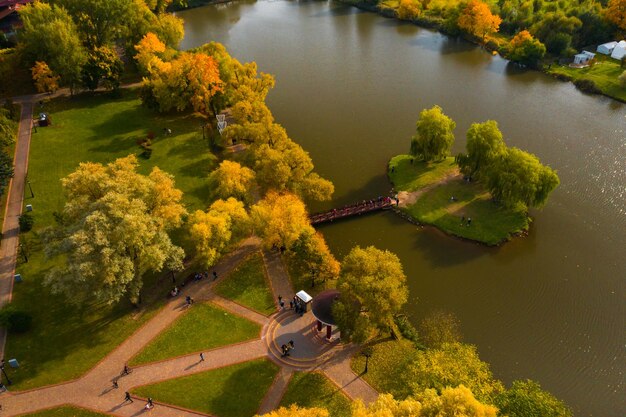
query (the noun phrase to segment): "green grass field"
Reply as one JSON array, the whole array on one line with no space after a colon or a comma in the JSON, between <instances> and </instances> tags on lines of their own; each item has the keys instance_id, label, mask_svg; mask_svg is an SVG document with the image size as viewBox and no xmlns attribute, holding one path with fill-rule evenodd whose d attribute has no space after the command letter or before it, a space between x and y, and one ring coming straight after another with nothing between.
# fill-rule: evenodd
<instances>
[{"instance_id":1,"label":"green grass field","mask_svg":"<svg viewBox=\"0 0 626 417\"><path fill-rule=\"evenodd\" d=\"M391 159L389 166L389 175L397 191L423 191L415 203L403 209L420 223L433 225L446 233L491 245L495 245L507 240L513 235L528 230L530 220L523 205L511 209L505 208L494 203L489 193L481 184L476 182L468 183L458 178L451 178L458 170L453 158L449 157L444 161L437 163L411 162L411 155L400 155ZM466 223L468 218L472 218L471 224Z\"/></svg>"},{"instance_id":2,"label":"green grass field","mask_svg":"<svg viewBox=\"0 0 626 417\"><path fill-rule=\"evenodd\" d=\"M292 404L296 404L301 407L311 408L318 407L327 409L331 417L346 417L350 416L350 400L343 394L339 388L326 378L323 374L315 372L311 373L303 372L297 372L293 376L279 405L286 408Z\"/></svg>"},{"instance_id":3,"label":"green grass field","mask_svg":"<svg viewBox=\"0 0 626 417\"><path fill-rule=\"evenodd\" d=\"M351 364L352 370L363 378L373 387L380 392L391 393L397 399L404 399L410 394L410 390L403 376L406 367L414 358L417 351L411 342L403 339L399 340L392 340L388 338L375 341L372 345L373 351L372 355L369 359L368 372L363 374L365 366L365 357L358 354L353 357Z\"/></svg>"},{"instance_id":4,"label":"green grass field","mask_svg":"<svg viewBox=\"0 0 626 417\"><path fill-rule=\"evenodd\" d=\"M215 287L214 291L221 296L232 300L265 315L269 315L275 312L276 308L265 272L265 267L261 253L259 252L253 254L245 260L224 280Z\"/></svg>"},{"instance_id":5,"label":"green grass field","mask_svg":"<svg viewBox=\"0 0 626 417\"><path fill-rule=\"evenodd\" d=\"M93 411L72 406L62 406L60 407L54 408L41 411L34 413L23 415L20 417L107 417L111 414L106 414Z\"/></svg>"},{"instance_id":6,"label":"green grass field","mask_svg":"<svg viewBox=\"0 0 626 417\"><path fill-rule=\"evenodd\" d=\"M221 417L247 417L255 415L265 394L271 385L279 369L277 365L265 359L261 359L192 375L134 389L131 392L143 397L150 397L157 401L182 407Z\"/></svg>"},{"instance_id":7,"label":"green grass field","mask_svg":"<svg viewBox=\"0 0 626 417\"><path fill-rule=\"evenodd\" d=\"M618 78L626 69L621 67L620 62L609 57L597 55L598 62L593 66L581 69L573 68L566 66L553 65L547 72L552 75L557 74L563 74L569 76L574 80L581 79L588 79L594 81L603 93L610 97L616 98L626 102L626 87L622 86Z\"/></svg>"},{"instance_id":8,"label":"green grass field","mask_svg":"<svg viewBox=\"0 0 626 417\"><path fill-rule=\"evenodd\" d=\"M33 316L34 328L24 335L9 334L4 357L19 359L20 367L12 376L15 390L28 389L79 377L117 346L150 317L161 305L168 288L154 288L156 304L144 303L144 309L139 314L129 303L123 302L116 306L94 304L77 307L61 296L54 296L42 284L44 275L57 261L45 260L42 246L36 235L36 231L53 223L53 213L62 209L64 202L60 183L60 179L75 170L80 162L89 161L105 163L132 153L138 154L142 151L135 141L145 137L150 130L155 132L152 157L148 160L140 157L142 173L148 173L153 166L159 166L175 176L176 186L184 191L184 202L189 209L204 208L208 203L207 196L209 192L206 176L216 164L216 158L209 150L207 141L203 141L199 119L191 115L160 115L142 107L136 91L122 90L119 99L104 94L88 95L57 99L36 108L35 114L42 110L50 114L53 126L38 129L31 139L28 176L35 195L32 199L26 186L25 204L33 204L35 222L34 231L20 237L20 241L26 248L29 260L26 264L21 256L17 270L24 278L24 282L15 285L12 303ZM153 274L147 278L146 288L156 286L160 274ZM172 136L163 137L161 130L166 127L172 130Z\"/></svg>"},{"instance_id":9,"label":"green grass field","mask_svg":"<svg viewBox=\"0 0 626 417\"><path fill-rule=\"evenodd\" d=\"M209 303L199 303L193 305L187 312L153 340L130 361L131 365L136 365L161 360L214 348L252 339L259 337L261 326L248 320L228 312ZM179 300L184 304L184 297Z\"/></svg>"}]
</instances>

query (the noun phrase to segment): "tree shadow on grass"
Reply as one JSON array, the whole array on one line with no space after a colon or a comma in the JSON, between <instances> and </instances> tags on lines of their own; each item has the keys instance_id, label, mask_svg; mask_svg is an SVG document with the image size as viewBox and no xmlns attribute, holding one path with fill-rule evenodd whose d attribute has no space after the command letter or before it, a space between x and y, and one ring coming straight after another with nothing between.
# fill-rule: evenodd
<instances>
[{"instance_id":1,"label":"tree shadow on grass","mask_svg":"<svg viewBox=\"0 0 626 417\"><path fill-rule=\"evenodd\" d=\"M201 158L203 159L196 160L185 165L180 168L179 172L185 176L189 177L198 178L207 178L209 174L215 167L215 160L210 158Z\"/></svg>"}]
</instances>

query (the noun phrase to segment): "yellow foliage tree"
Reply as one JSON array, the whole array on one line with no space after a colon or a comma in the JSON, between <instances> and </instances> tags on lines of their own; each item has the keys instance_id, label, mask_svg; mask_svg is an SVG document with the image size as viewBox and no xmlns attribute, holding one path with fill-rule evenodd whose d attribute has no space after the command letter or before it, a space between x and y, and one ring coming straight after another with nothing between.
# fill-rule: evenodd
<instances>
[{"instance_id":1,"label":"yellow foliage tree","mask_svg":"<svg viewBox=\"0 0 626 417\"><path fill-rule=\"evenodd\" d=\"M498 15L493 15L487 4L479 0L471 0L463 10L458 20L459 28L475 36L480 37L483 43L487 35L498 31L502 20Z\"/></svg>"},{"instance_id":2,"label":"yellow foliage tree","mask_svg":"<svg viewBox=\"0 0 626 417\"><path fill-rule=\"evenodd\" d=\"M33 81L38 92L43 93L52 93L59 89L58 81L61 78L53 73L53 72L45 62L41 61L36 61L35 65L31 69Z\"/></svg>"},{"instance_id":3,"label":"yellow foliage tree","mask_svg":"<svg viewBox=\"0 0 626 417\"><path fill-rule=\"evenodd\" d=\"M253 206L251 216L258 233L263 239L265 246L269 248L274 247L284 247L290 250L303 232L311 232L312 229L304 203L296 196L290 193L284 193L280 194L274 191L270 191L263 200Z\"/></svg>"},{"instance_id":4,"label":"yellow foliage tree","mask_svg":"<svg viewBox=\"0 0 626 417\"><path fill-rule=\"evenodd\" d=\"M212 204L207 212L199 210L193 213L190 219L190 235L195 244L199 258L202 259L207 268L211 267L228 248L229 244L237 238L241 237L247 232L249 223L249 216L244 207L243 203L233 198L229 198L226 200L218 200Z\"/></svg>"},{"instance_id":5,"label":"yellow foliage tree","mask_svg":"<svg viewBox=\"0 0 626 417\"><path fill-rule=\"evenodd\" d=\"M621 29L626 31L626 0L609 0L607 7L605 10L605 15L608 20L613 23Z\"/></svg>"},{"instance_id":6,"label":"yellow foliage tree","mask_svg":"<svg viewBox=\"0 0 626 417\"><path fill-rule=\"evenodd\" d=\"M287 408L283 407L278 409L262 415L254 416L257 417L330 417L328 412L326 409L318 408L301 408L294 404Z\"/></svg>"},{"instance_id":7,"label":"yellow foliage tree","mask_svg":"<svg viewBox=\"0 0 626 417\"><path fill-rule=\"evenodd\" d=\"M255 173L251 169L242 166L238 163L233 161L225 160L216 169L209 174L209 182L215 196L222 198L234 197L243 201L249 201L250 195L255 183Z\"/></svg>"},{"instance_id":8,"label":"yellow foliage tree","mask_svg":"<svg viewBox=\"0 0 626 417\"><path fill-rule=\"evenodd\" d=\"M137 52L135 59L137 62L140 70L145 74L149 74L153 71L155 67L161 67L163 63L161 56L166 50L165 44L160 40L156 34L148 32L134 48Z\"/></svg>"},{"instance_id":9,"label":"yellow foliage tree","mask_svg":"<svg viewBox=\"0 0 626 417\"><path fill-rule=\"evenodd\" d=\"M412 19L416 18L420 16L422 12L422 3L418 0L400 0L400 2L397 11L398 17L402 19Z\"/></svg>"}]
</instances>

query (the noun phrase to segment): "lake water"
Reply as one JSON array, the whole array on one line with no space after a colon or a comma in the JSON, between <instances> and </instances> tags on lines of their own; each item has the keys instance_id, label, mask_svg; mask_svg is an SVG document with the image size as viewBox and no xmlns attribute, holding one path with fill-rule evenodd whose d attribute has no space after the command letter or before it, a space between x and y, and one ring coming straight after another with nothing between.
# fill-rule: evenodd
<instances>
[{"instance_id":1,"label":"lake water","mask_svg":"<svg viewBox=\"0 0 626 417\"><path fill-rule=\"evenodd\" d=\"M496 376L508 383L515 379L532 378L573 407L577 416L623 417L626 410L626 106L606 98L583 95L570 84L558 82L537 72L523 71L473 45L413 26L333 2L232 2L178 13L185 21L186 36L182 46L187 49L216 39L241 61L257 61L261 70L275 75L277 83L268 100L275 117L311 155L319 173L333 181L337 189L333 203L313 207L313 211L387 193L391 189L384 172L388 158L407 151L419 112L438 103L457 123L455 153L465 148L465 132L471 123L492 119L497 120L508 144L530 151L557 170L562 182L542 211L532 211L535 219L528 237L518 238L500 248L487 248L448 237L430 228L419 229L388 212L321 227L334 253L341 259L353 245L373 245L399 254L408 277L411 294L407 311L415 323L432 310L443 309L455 313L461 321L465 341L478 345L481 357L490 363Z\"/></svg>"}]
</instances>

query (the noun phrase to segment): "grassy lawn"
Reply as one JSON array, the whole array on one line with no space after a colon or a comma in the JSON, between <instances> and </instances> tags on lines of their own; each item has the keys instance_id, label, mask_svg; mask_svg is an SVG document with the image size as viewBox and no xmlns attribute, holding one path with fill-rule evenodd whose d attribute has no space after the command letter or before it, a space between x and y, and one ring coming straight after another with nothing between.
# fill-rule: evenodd
<instances>
[{"instance_id":1,"label":"grassy lawn","mask_svg":"<svg viewBox=\"0 0 626 417\"><path fill-rule=\"evenodd\" d=\"M107 417L111 414L106 414L93 411L72 406L62 406L60 407L54 408L41 411L34 413L22 415L21 417L103 417Z\"/></svg>"},{"instance_id":2,"label":"grassy lawn","mask_svg":"<svg viewBox=\"0 0 626 417\"><path fill-rule=\"evenodd\" d=\"M280 403L280 406L287 407L292 404L296 404L301 407L313 408L314 407L326 408L331 416L336 417L348 417L350 414L350 400L341 392L339 388L326 378L323 374L315 372L311 373L303 372L296 372L290 382L286 392Z\"/></svg>"},{"instance_id":3,"label":"grassy lawn","mask_svg":"<svg viewBox=\"0 0 626 417\"><path fill-rule=\"evenodd\" d=\"M143 397L150 397L157 401L195 410L220 417L246 417L255 415L265 394L271 385L279 369L277 365L265 359L260 359L213 370L181 378L166 381L134 389L133 393Z\"/></svg>"},{"instance_id":4,"label":"grassy lawn","mask_svg":"<svg viewBox=\"0 0 626 417\"><path fill-rule=\"evenodd\" d=\"M384 339L376 342L372 345L373 349L373 353L369 360L368 369L368 373L361 375L365 367L365 357L357 354L352 360L351 366L353 371L361 376L373 387L380 392L392 393L396 399L405 399L411 393L406 382L402 376L406 367L413 359L417 351L411 342L403 339L399 340Z\"/></svg>"},{"instance_id":5,"label":"grassy lawn","mask_svg":"<svg viewBox=\"0 0 626 417\"><path fill-rule=\"evenodd\" d=\"M186 313L152 341L130 361L132 365L142 364L227 345L259 337L261 326L248 320L230 313L209 303L194 304ZM184 303L184 298L180 298L181 303Z\"/></svg>"},{"instance_id":6,"label":"grassy lawn","mask_svg":"<svg viewBox=\"0 0 626 417\"><path fill-rule=\"evenodd\" d=\"M621 100L626 102L626 88L621 86L618 77L626 70L620 66L620 62L609 57L605 57L600 54L596 54L598 61L594 66L580 69L565 66L553 65L548 71L549 74L563 74L569 76L574 80L579 79L588 79L594 81L597 86L607 95Z\"/></svg>"},{"instance_id":7,"label":"grassy lawn","mask_svg":"<svg viewBox=\"0 0 626 417\"><path fill-rule=\"evenodd\" d=\"M261 313L267 315L274 313L276 309L266 276L264 263L261 253L259 252L253 254L245 260L224 280L215 288L215 292L223 297L227 298Z\"/></svg>"},{"instance_id":8,"label":"grassy lawn","mask_svg":"<svg viewBox=\"0 0 626 417\"><path fill-rule=\"evenodd\" d=\"M415 203L405 209L410 215L421 223L432 225L447 233L491 245L495 245L510 238L510 236L528 229L530 220L523 205L513 209L507 209L492 203L490 195L479 182L467 183L460 179L454 179L442 182L445 178L455 174L457 167L452 156L439 163L410 162L411 155L400 155L391 159L389 166L389 176L398 191L417 191L425 188L424 192ZM467 218L472 218L471 225L467 225ZM455 196L455 202L450 198Z\"/></svg>"},{"instance_id":9,"label":"grassy lawn","mask_svg":"<svg viewBox=\"0 0 626 417\"><path fill-rule=\"evenodd\" d=\"M89 161L105 163L132 153L141 153L135 140L146 137L149 130L155 132L152 158L148 160L140 157L142 173L148 173L153 166L160 166L175 176L176 185L185 192L184 201L188 209L203 208L207 203L208 187L205 177L216 164L216 157L209 152L208 144L203 140L198 119L190 115L159 115L141 106L136 91L123 90L119 99L103 94L57 99L45 104L42 109L50 114L53 125L34 132L31 143L28 175L36 198L31 198L26 186L25 203L34 205L35 231L53 223L53 213L62 209L64 201L59 180L74 170L80 162ZM17 270L24 278L24 282L15 286L12 301L15 306L33 315L34 329L23 335L10 334L7 340L5 358L18 358L21 367L13 373L14 389L27 389L60 382L80 376L92 367L140 326L158 309L163 297L141 314L130 314L136 311L126 302L114 307L103 305L72 306L64 297L52 295L42 284L43 277L54 264L44 258L41 244L33 231L21 238L28 250L29 262L19 264ZM173 135L166 137L162 136L163 127L171 128ZM153 274L147 281L155 282L159 274ZM42 110L38 105L35 114Z\"/></svg>"},{"instance_id":10,"label":"grassy lawn","mask_svg":"<svg viewBox=\"0 0 626 417\"><path fill-rule=\"evenodd\" d=\"M400 191L414 191L434 183L449 175L454 174L458 169L453 157L447 157L444 161L437 163L428 163L415 161L411 165L412 155L399 155L392 158L389 163L389 176L396 189Z\"/></svg>"},{"instance_id":11,"label":"grassy lawn","mask_svg":"<svg viewBox=\"0 0 626 417\"><path fill-rule=\"evenodd\" d=\"M454 180L428 191L418 199L416 203L406 210L420 222L433 225L448 233L492 245L497 244L508 239L511 234L527 230L529 226L529 219L524 208L512 209L505 209L493 203L490 194L484 190L480 184L474 183L468 184L461 180ZM467 226L467 218L472 218L471 225ZM457 201L450 201L451 196L455 197ZM461 221L464 216L466 221L462 223Z\"/></svg>"}]
</instances>

